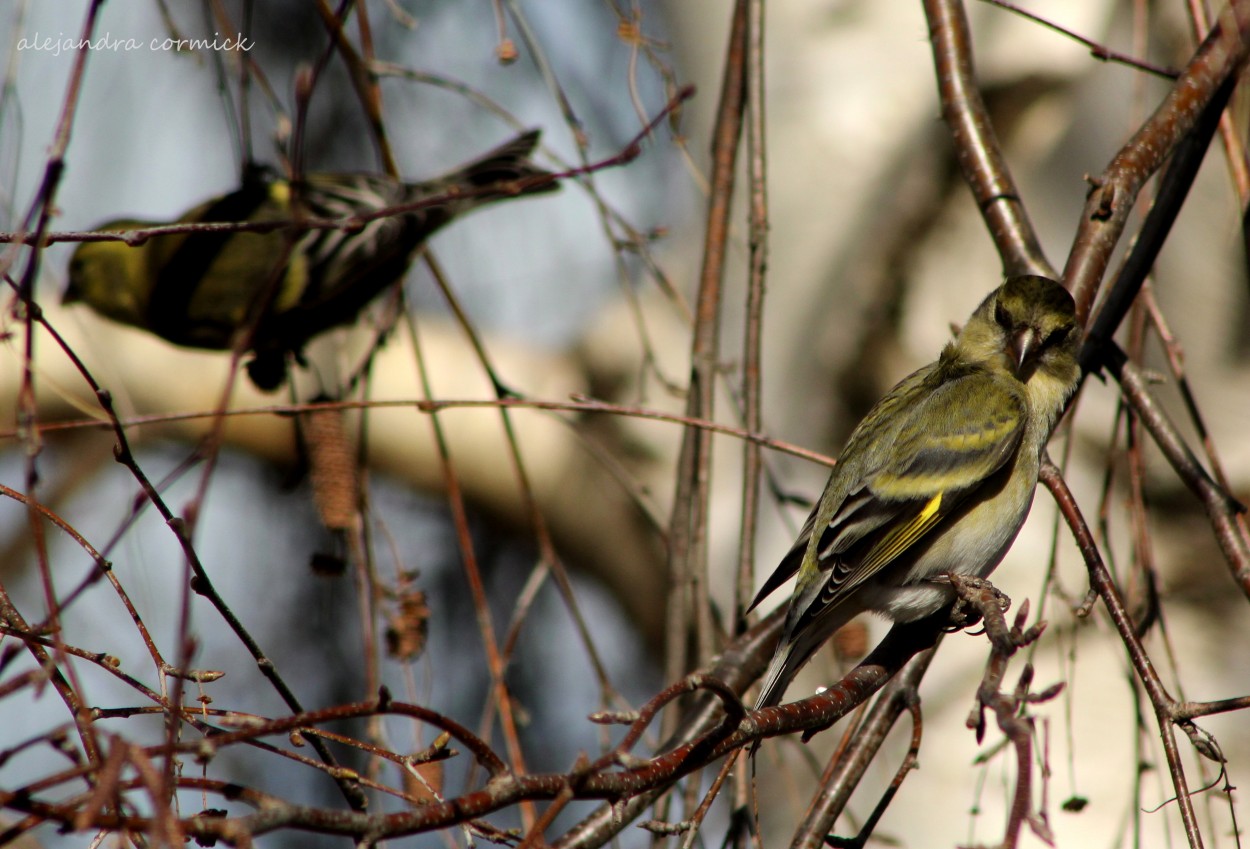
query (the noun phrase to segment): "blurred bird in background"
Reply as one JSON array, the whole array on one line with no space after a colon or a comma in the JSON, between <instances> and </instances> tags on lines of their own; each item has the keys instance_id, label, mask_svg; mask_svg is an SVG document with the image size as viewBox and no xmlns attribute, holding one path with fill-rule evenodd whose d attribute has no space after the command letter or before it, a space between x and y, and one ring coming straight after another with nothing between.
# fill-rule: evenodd
<instances>
[{"instance_id":1,"label":"blurred bird in background","mask_svg":"<svg viewBox=\"0 0 1250 849\"><path fill-rule=\"evenodd\" d=\"M533 129L447 174L425 182L405 183L377 174L307 174L296 184L259 169L248 175L239 190L202 204L180 217L177 223L294 221L304 218L341 220L367 217L392 207L433 202L420 208L366 220L357 227L280 228L265 232L195 232L155 236L134 247L120 241L84 242L71 259L65 303L83 302L107 318L148 330L177 345L227 351L242 343L253 356L247 367L252 381L263 390L275 390L286 378L289 357L299 361L304 343L330 328L350 324L374 297L402 278L424 240L457 216L496 200L557 190L558 180L529 160L541 133ZM121 231L158 226L158 222L118 219L99 226L100 230ZM240 342L240 332L251 332L245 343Z\"/></svg>"}]
</instances>

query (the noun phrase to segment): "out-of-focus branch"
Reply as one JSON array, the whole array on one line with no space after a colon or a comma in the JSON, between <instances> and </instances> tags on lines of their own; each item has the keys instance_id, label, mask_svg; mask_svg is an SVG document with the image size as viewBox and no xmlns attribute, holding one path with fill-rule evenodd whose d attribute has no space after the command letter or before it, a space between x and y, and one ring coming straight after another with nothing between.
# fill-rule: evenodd
<instances>
[{"instance_id":1,"label":"out-of-focus branch","mask_svg":"<svg viewBox=\"0 0 1250 849\"><path fill-rule=\"evenodd\" d=\"M1156 400L1150 396L1145 378L1116 345L1105 359L1108 370L1120 384L1122 393L1182 482L1199 498L1211 521L1218 542L1242 591L1250 597L1250 542L1246 538L1243 525L1235 519L1245 508L1220 487L1206 471Z\"/></svg>"},{"instance_id":2,"label":"out-of-focus branch","mask_svg":"<svg viewBox=\"0 0 1250 849\"><path fill-rule=\"evenodd\" d=\"M721 302L737 154L741 138L746 91L748 0L738 0L732 21L715 128L713 134L711 189L695 313L686 414L694 417L713 418L718 361ZM677 476L669 538L669 564L671 589L668 595L666 670L668 680L676 680L692 666L687 655L693 625L700 656L696 663L710 658L711 610L707 586L707 537L709 521L712 435L703 429L685 429L676 468Z\"/></svg>"},{"instance_id":3,"label":"out-of-focus branch","mask_svg":"<svg viewBox=\"0 0 1250 849\"><path fill-rule=\"evenodd\" d=\"M38 463L42 448L37 422L38 398L34 361L36 328L41 314L34 297L43 251L37 248L26 253L24 267L15 286L22 310L15 312L23 329L20 385L15 394L17 428L23 443L27 517L36 554L41 584L51 612L57 610L50 563L37 491L40 476ZM89 49L82 47L76 51L55 131L38 190L21 222L20 229L33 245L40 245L57 211L57 195L66 165L65 157L78 109ZM83 755L94 764L102 761L97 731L88 723L76 671L67 664L49 678L77 727ZM89 43L104 0L96 0L88 5L81 26L81 44ZM16 627L25 627L25 620L1 590L0 619ZM15 244L0 253L0 277L10 281L9 269L24 255ZM40 667L52 669L53 657L41 648L28 646ZM59 644L61 630L55 620L53 632ZM64 653L58 650L55 654L64 660Z\"/></svg>"},{"instance_id":4,"label":"out-of-focus branch","mask_svg":"<svg viewBox=\"0 0 1250 849\"><path fill-rule=\"evenodd\" d=\"M768 213L766 171L763 10L763 0L750 0L748 20L748 155L750 258L742 362L742 396L743 420L748 431L762 430L762 402L761 371L763 309L768 252ZM743 447L743 500L738 563L735 585L734 612L735 621L741 621L752 596L762 459L759 447L747 442Z\"/></svg>"}]
</instances>

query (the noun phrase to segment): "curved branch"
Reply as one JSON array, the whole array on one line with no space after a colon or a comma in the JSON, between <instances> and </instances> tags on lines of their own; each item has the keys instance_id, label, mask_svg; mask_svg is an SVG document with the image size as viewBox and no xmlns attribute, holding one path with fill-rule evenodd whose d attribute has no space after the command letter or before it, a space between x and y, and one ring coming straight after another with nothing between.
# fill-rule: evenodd
<instances>
[{"instance_id":1,"label":"curved branch","mask_svg":"<svg viewBox=\"0 0 1250 849\"><path fill-rule=\"evenodd\" d=\"M928 21L943 117L951 132L961 170L1002 259L1005 275L1037 274L1054 278L1056 272L1045 257L991 124L976 78L973 63L969 25L962 3L957 0L924 0L924 10Z\"/></svg>"}]
</instances>

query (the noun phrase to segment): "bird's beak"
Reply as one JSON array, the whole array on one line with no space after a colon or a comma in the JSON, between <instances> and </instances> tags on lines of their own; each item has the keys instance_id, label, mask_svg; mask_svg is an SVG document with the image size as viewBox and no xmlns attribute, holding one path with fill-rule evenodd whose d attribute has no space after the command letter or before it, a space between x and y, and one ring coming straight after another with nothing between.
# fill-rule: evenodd
<instances>
[{"instance_id":1,"label":"bird's beak","mask_svg":"<svg viewBox=\"0 0 1250 849\"><path fill-rule=\"evenodd\" d=\"M1009 343L1017 373L1021 371L1034 354L1039 341L1039 335L1034 328L1025 326L1016 330L1011 334Z\"/></svg>"}]
</instances>

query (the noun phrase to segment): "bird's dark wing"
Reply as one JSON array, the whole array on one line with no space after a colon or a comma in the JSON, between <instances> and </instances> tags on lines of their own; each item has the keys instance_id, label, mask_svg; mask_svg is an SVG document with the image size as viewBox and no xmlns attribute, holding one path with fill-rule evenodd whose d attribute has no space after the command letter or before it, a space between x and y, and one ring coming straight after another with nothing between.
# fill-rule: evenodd
<instances>
[{"instance_id":1,"label":"bird's dark wing","mask_svg":"<svg viewBox=\"0 0 1250 849\"><path fill-rule=\"evenodd\" d=\"M950 364L912 375L920 387L907 387L905 382L867 415L850 440L819 503L790 551L765 583L752 607L809 563L822 576L818 593L813 593L811 616L837 603L920 540L1013 455L1023 435L1026 419L1025 397L1009 380L980 369L952 370ZM915 404L897 404L897 399L913 388L922 399ZM878 458L867 448L889 443L891 450ZM976 409L969 409L966 398L977 398ZM812 536L819 523L819 537L813 545Z\"/></svg>"},{"instance_id":2,"label":"bird's dark wing","mask_svg":"<svg viewBox=\"0 0 1250 849\"><path fill-rule=\"evenodd\" d=\"M1013 379L974 370L945 378L909 411L896 433L888 462L875 465L828 523L815 550L816 564L827 574L821 594L822 603L833 604L901 556L1015 456L1026 428L1027 412L1025 397ZM976 398L976 407L969 408L968 398Z\"/></svg>"}]
</instances>

